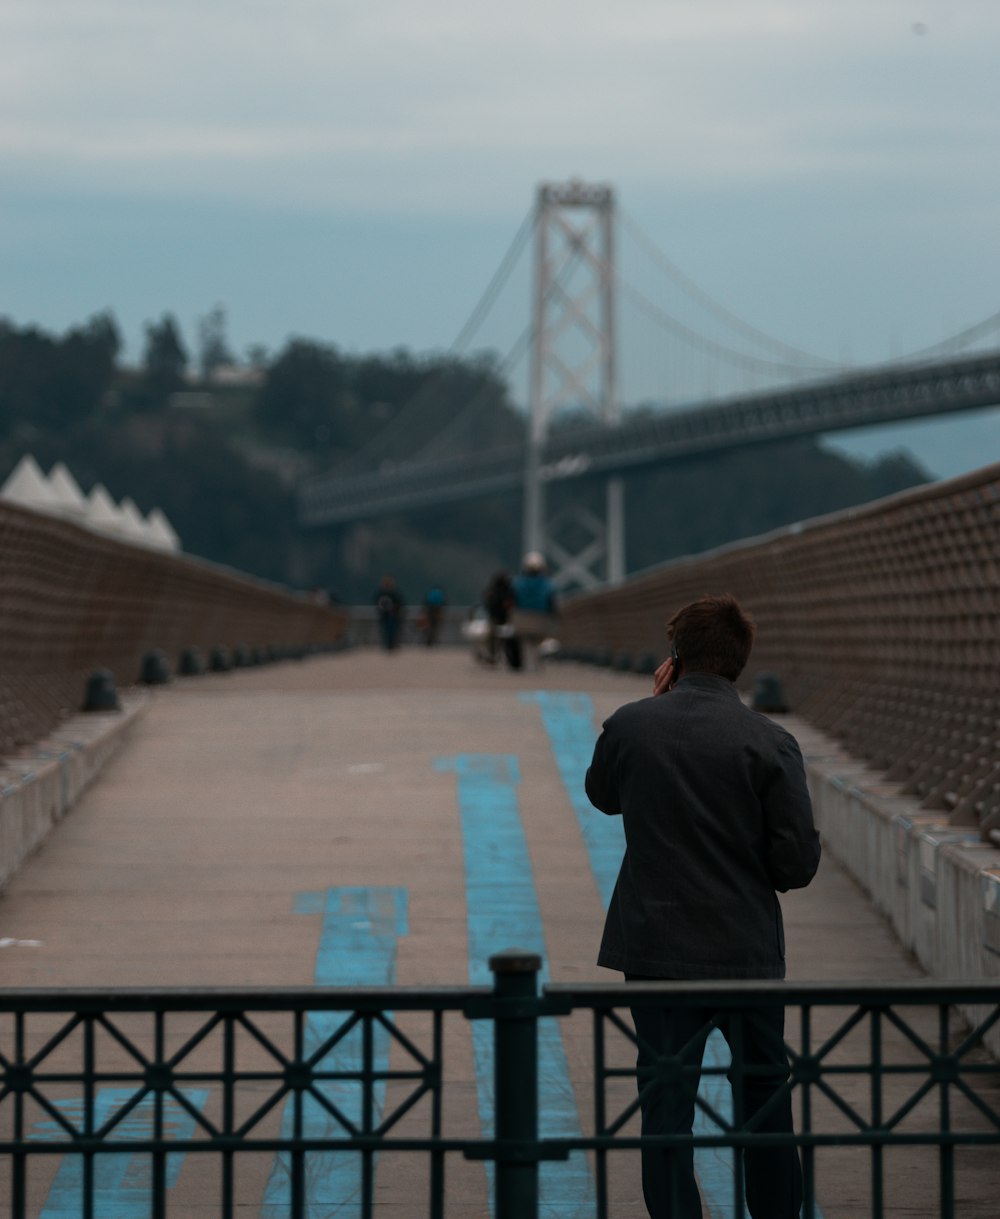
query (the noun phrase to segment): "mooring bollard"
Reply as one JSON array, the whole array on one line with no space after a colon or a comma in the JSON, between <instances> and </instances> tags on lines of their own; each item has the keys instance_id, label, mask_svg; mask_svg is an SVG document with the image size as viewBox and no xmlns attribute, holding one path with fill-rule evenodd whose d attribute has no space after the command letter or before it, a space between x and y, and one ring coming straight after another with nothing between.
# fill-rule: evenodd
<instances>
[{"instance_id":1,"label":"mooring bollard","mask_svg":"<svg viewBox=\"0 0 1000 1219\"><path fill-rule=\"evenodd\" d=\"M142 660L140 675L140 681L145 684L150 685L168 684L171 680L171 670L165 654L161 649L154 649L145 653Z\"/></svg>"},{"instance_id":2,"label":"mooring bollard","mask_svg":"<svg viewBox=\"0 0 1000 1219\"><path fill-rule=\"evenodd\" d=\"M789 710L785 697L781 680L775 673L760 673L756 675L752 703L753 709L767 713L785 713Z\"/></svg>"},{"instance_id":3,"label":"mooring bollard","mask_svg":"<svg viewBox=\"0 0 1000 1219\"><path fill-rule=\"evenodd\" d=\"M195 676L203 674L206 666L200 649L194 646L189 646L182 650L178 664L178 673L183 676Z\"/></svg>"},{"instance_id":4,"label":"mooring bollard","mask_svg":"<svg viewBox=\"0 0 1000 1219\"><path fill-rule=\"evenodd\" d=\"M213 672L229 672L233 667L232 655L227 647L221 645L217 645L211 649L209 660L209 669Z\"/></svg>"},{"instance_id":5,"label":"mooring bollard","mask_svg":"<svg viewBox=\"0 0 1000 1219\"><path fill-rule=\"evenodd\" d=\"M496 1161L495 1184L495 1219L538 1219L538 1168L537 1149L529 1146L538 1139L537 1012L537 976L541 967L541 959L537 954L515 950L507 950L489 957L489 966L494 975L495 1099L495 1139L500 1146Z\"/></svg>"},{"instance_id":6,"label":"mooring bollard","mask_svg":"<svg viewBox=\"0 0 1000 1219\"><path fill-rule=\"evenodd\" d=\"M98 669L89 676L86 686L82 708L86 712L100 712L117 711L121 710L113 673L106 669Z\"/></svg>"}]
</instances>

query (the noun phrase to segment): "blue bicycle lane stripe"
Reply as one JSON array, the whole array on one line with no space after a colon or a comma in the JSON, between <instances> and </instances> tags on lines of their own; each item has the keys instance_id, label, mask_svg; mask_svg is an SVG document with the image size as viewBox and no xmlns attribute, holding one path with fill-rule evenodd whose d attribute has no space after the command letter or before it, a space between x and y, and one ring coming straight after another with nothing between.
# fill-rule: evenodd
<instances>
[{"instance_id":1,"label":"blue bicycle lane stripe","mask_svg":"<svg viewBox=\"0 0 1000 1219\"><path fill-rule=\"evenodd\" d=\"M622 818L603 815L590 804L584 789L585 774L591 759L598 732L592 698L587 694L538 691L522 693L521 701L538 706L563 785L577 819L589 857L594 878L605 908L609 905L625 848ZM695 1150L695 1167L701 1190L713 1219L734 1219L732 1160L722 1148L703 1148ZM732 1122L732 1094L727 1079L721 1075L703 1075L699 1089L700 1098L727 1122ZM719 1030L714 1030L707 1041L704 1063L713 1068L728 1068L731 1058L727 1043ZM698 1135L718 1134L718 1127L697 1107L693 1130ZM818 1204L814 1209L815 1219L824 1219Z\"/></svg>"},{"instance_id":2,"label":"blue bicycle lane stripe","mask_svg":"<svg viewBox=\"0 0 1000 1219\"><path fill-rule=\"evenodd\" d=\"M456 774L463 843L467 905L469 976L472 985L491 985L488 958L496 952L513 946L547 956L528 845L522 827L517 791L520 775L516 757L486 754L466 754L435 761L436 770ZM580 1136L581 1126L559 1024L553 1017L539 1020L538 1047L539 1091L539 1131L544 1136ZM542 1162L539 1172L540 1219L592 1219L596 1205L593 1183L585 1155L577 1151L564 1162ZM493 1025L487 1021L472 1021L472 1035L481 1128L485 1138L493 1134ZM490 1209L493 1214L492 1171L489 1165ZM543 964L542 981L549 977Z\"/></svg>"},{"instance_id":3,"label":"blue bicycle lane stripe","mask_svg":"<svg viewBox=\"0 0 1000 1219\"><path fill-rule=\"evenodd\" d=\"M323 915L313 977L316 985L361 987L391 985L396 981L397 938L407 934L407 890L393 887L337 887L323 891L296 895L296 914ZM362 1158L358 1152L310 1152L306 1159L306 1219L323 1219L335 1213L339 1219L361 1219ZM265 1191L259 1219L286 1219L292 1197L288 1156L277 1155ZM322 1071L358 1072L363 1066L362 1029L360 1022L317 1063ZM316 1085L318 1091L353 1123L362 1124L362 1090L357 1080L332 1080ZM343 1126L322 1106L306 1095L302 1105L303 1132L306 1137L335 1137L346 1133ZM343 1012L309 1013L305 1029L305 1054L313 1054L341 1027L348 1014ZM390 1035L380 1023L373 1024L373 1064L376 1072L389 1069ZM288 1139L294 1133L295 1103L290 1096L282 1113L281 1136ZM374 1084L376 1124L382 1113L385 1090L384 1082Z\"/></svg>"},{"instance_id":4,"label":"blue bicycle lane stripe","mask_svg":"<svg viewBox=\"0 0 1000 1219\"><path fill-rule=\"evenodd\" d=\"M128 1219L151 1213L152 1187L152 1160L149 1154L117 1152L95 1155L93 1174L93 1213L103 1219ZM78 1219L83 1212L83 1168L81 1155L67 1155L62 1158L38 1219ZM126 1115L114 1130L115 1137L122 1139L150 1139L154 1129L154 1099L150 1093ZM93 1116L94 1128L100 1129L135 1096L135 1088L106 1086L95 1093ZM168 1139L189 1140L195 1135L196 1120L193 1115L168 1094L163 1099L163 1130ZM78 1129L82 1126L84 1102L79 1098L55 1102L55 1106L66 1119ZM42 1141L65 1138L65 1130L53 1119L34 1124L32 1136ZM168 1190L175 1185L185 1156L181 1153L170 1153L166 1159L165 1183ZM199 1112L203 1109L210 1093L204 1089L179 1089L187 1102Z\"/></svg>"}]
</instances>

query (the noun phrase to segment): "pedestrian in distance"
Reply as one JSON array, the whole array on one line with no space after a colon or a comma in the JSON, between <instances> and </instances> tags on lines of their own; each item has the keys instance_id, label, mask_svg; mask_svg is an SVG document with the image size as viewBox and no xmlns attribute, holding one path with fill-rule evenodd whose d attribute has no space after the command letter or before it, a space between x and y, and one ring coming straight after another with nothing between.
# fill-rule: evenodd
<instances>
[{"instance_id":1,"label":"pedestrian in distance","mask_svg":"<svg viewBox=\"0 0 1000 1219\"><path fill-rule=\"evenodd\" d=\"M557 608L554 584L546 573L545 559L538 551L531 551L524 556L521 572L512 580L513 611L511 617L514 633L514 654L511 667L520 668L522 663L530 670L538 670L541 660L541 644L554 633Z\"/></svg>"},{"instance_id":2,"label":"pedestrian in distance","mask_svg":"<svg viewBox=\"0 0 1000 1219\"><path fill-rule=\"evenodd\" d=\"M399 646L402 622L405 610L404 599L391 575L383 575L373 597L377 617L382 648L387 651L393 651Z\"/></svg>"},{"instance_id":3,"label":"pedestrian in distance","mask_svg":"<svg viewBox=\"0 0 1000 1219\"><path fill-rule=\"evenodd\" d=\"M598 811L623 816L626 850L607 915L598 964L624 972L627 981L781 979L785 972L783 925L777 893L806 886L817 871L820 854L801 753L792 735L772 720L744 705L734 685L749 660L755 625L732 596L708 595L678 610L666 626L672 654L655 672L653 696L621 707L604 723L585 782L587 795ZM735 1056L728 1076L734 1085L735 1121L761 1133L793 1134L782 1005L728 1012L658 1001L652 1006L635 1000L631 1008L637 1041L637 1076L643 1136L691 1134L703 1051L713 1027L719 1027ZM747 1149L743 1156L746 1197L751 1219L799 1219L803 1180L796 1147L789 1146ZM691 1150L646 1146L641 1153L643 1194L650 1219L699 1219L703 1214Z\"/></svg>"},{"instance_id":4,"label":"pedestrian in distance","mask_svg":"<svg viewBox=\"0 0 1000 1219\"><path fill-rule=\"evenodd\" d=\"M515 642L509 620L514 605L511 576L504 570L496 571L482 593L482 603L488 619L488 629L483 656L484 664L496 665L502 651L512 669L520 667L520 655L515 653Z\"/></svg>"},{"instance_id":5,"label":"pedestrian in distance","mask_svg":"<svg viewBox=\"0 0 1000 1219\"><path fill-rule=\"evenodd\" d=\"M421 628L424 633L424 641L426 646L431 647L435 645L439 639L446 601L444 591L436 585L430 588L424 597L421 616Z\"/></svg>"}]
</instances>

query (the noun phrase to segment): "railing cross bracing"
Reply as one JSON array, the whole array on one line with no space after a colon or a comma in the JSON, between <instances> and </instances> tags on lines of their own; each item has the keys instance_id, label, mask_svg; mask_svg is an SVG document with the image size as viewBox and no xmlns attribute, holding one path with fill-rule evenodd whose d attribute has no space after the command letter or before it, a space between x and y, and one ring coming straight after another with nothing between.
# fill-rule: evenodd
<instances>
[{"instance_id":1,"label":"railing cross bracing","mask_svg":"<svg viewBox=\"0 0 1000 1219\"><path fill-rule=\"evenodd\" d=\"M981 1038L1000 1021L1000 983L805 983L749 982L606 984L536 987L540 958L513 950L491 958L494 987L155 991L8 991L0 997L0 1150L12 1219L24 1219L54 1156L77 1162L74 1205L82 1219L99 1216L97 1158L147 1158L146 1214L167 1217L179 1160L200 1203L226 1219L267 1197L268 1213L304 1219L318 1180L348 1196L360 1219L375 1215L377 1187L393 1197L392 1157L419 1158L420 1167L402 1173L409 1215L443 1219L449 1214L448 1165L461 1158L491 1162L495 1219L531 1219L539 1213L539 1165L588 1152L593 1156L593 1215L610 1215L609 1186L620 1165L637 1177L636 1034L626 1011L663 1003L707 1009L734 1029L735 1061L706 1058L694 1132L644 1140L673 1151L718 1149L732 1158L732 1205L743 1213L742 1156L749 1149L794 1144L803 1156L806 1219L812 1219L824 1191L838 1188L832 1148L868 1158L871 1217L886 1215L886 1149L893 1148L907 1172L921 1175L942 1219L954 1219L961 1183L955 1151L1000 1146L999 1064L982 1049ZM736 1098L758 1068L741 1058L739 1027L760 1008L784 1005L790 1077L780 1089L796 1101L800 1114L794 1134L765 1133L721 1098L728 1075ZM579 1043L592 1101L580 1133L569 1135L540 1128L539 1021L555 1016L565 1026L577 1016L590 1022ZM466 1019L492 1022L495 1092L480 1130L463 1114L463 1073L452 1064ZM680 1086L701 1064L669 1061ZM971 1029L953 1013L959 1003L974 1013ZM316 1012L328 1014L321 1026L309 1025Z\"/></svg>"}]
</instances>

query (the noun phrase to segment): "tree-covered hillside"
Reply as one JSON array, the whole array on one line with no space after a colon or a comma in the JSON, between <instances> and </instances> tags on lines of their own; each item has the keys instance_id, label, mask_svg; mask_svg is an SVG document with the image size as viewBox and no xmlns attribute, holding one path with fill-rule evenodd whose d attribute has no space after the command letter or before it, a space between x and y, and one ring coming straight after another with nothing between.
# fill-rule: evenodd
<instances>
[{"instance_id":1,"label":"tree-covered hillside","mask_svg":"<svg viewBox=\"0 0 1000 1219\"><path fill-rule=\"evenodd\" d=\"M419 453L474 400L479 407L468 426L478 447L509 443L523 432L523 422L492 359L408 353L347 354L328 343L296 337L270 359L258 353L253 367L232 368L220 310L215 310L199 326L199 349L191 358L175 320L168 315L148 325L142 367L128 370L118 363L120 344L113 317L101 314L61 336L0 321L0 481L27 451L45 467L64 459L85 489L101 480L116 499L130 495L144 512L158 504L171 520L188 552L300 587L322 586L343 600L367 600L381 573L392 572L413 601L433 583L442 584L453 604L474 600L494 569L517 566L522 510L518 495L509 494L346 527L303 530L296 521L295 492L302 479L347 463L393 462ZM868 465L828 452L814 441L799 441L706 458L695 458L631 476L626 487L629 570L636 569L880 496L926 480L927 474L904 454ZM572 511L574 504L600 508L601 487L581 485L552 492Z\"/></svg>"}]
</instances>

